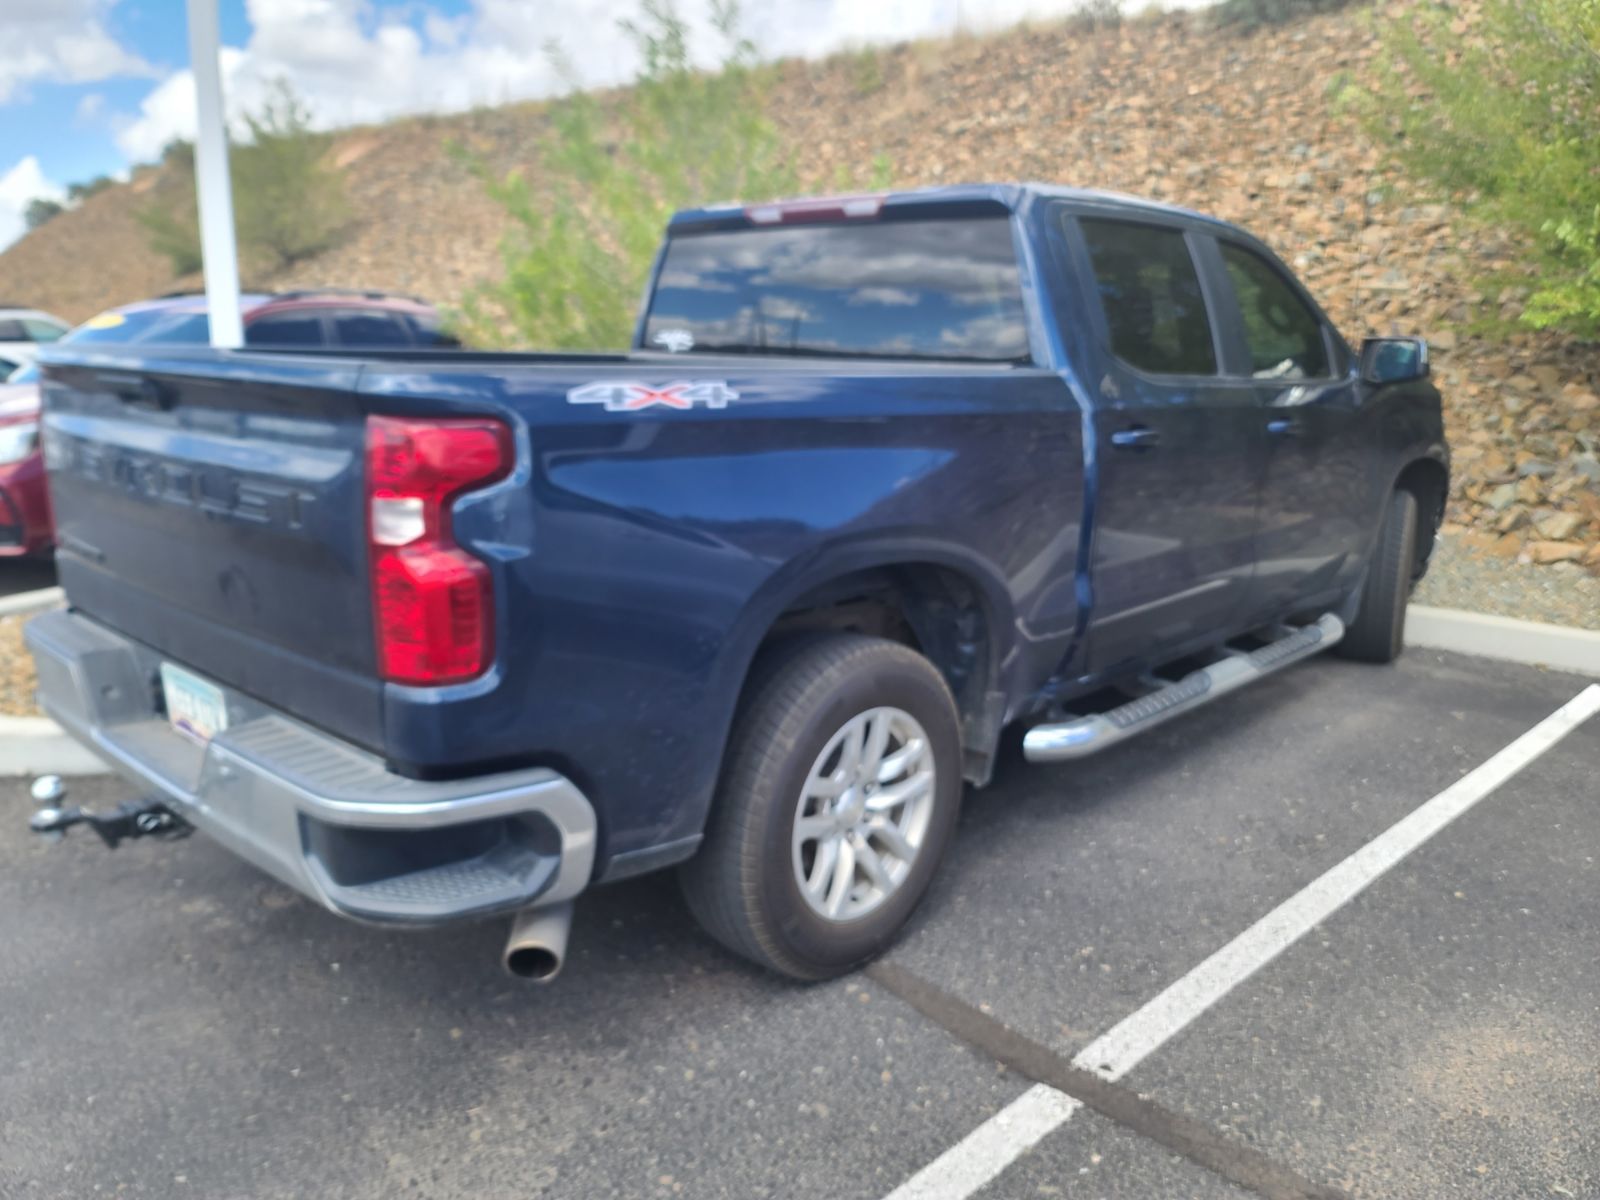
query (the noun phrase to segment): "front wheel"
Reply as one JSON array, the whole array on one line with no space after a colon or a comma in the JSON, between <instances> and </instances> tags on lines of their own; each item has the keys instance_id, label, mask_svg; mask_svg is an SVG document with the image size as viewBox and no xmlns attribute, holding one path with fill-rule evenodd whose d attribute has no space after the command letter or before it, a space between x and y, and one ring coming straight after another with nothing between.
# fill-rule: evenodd
<instances>
[{"instance_id":1,"label":"front wheel","mask_svg":"<svg viewBox=\"0 0 1600 1200\"><path fill-rule=\"evenodd\" d=\"M1393 492L1380 535L1368 567L1359 610L1336 651L1345 657L1365 662L1384 663L1395 660L1403 650L1406 612L1417 563L1418 505L1414 494L1403 489Z\"/></svg>"},{"instance_id":2,"label":"front wheel","mask_svg":"<svg viewBox=\"0 0 1600 1200\"><path fill-rule=\"evenodd\" d=\"M723 945L763 966L799 979L823 979L849 970L887 948L927 889L954 829L962 791L960 726L956 706L941 675L926 658L899 643L856 635L806 637L767 656L758 668L736 721L702 849L679 871L683 891L699 923Z\"/></svg>"}]
</instances>

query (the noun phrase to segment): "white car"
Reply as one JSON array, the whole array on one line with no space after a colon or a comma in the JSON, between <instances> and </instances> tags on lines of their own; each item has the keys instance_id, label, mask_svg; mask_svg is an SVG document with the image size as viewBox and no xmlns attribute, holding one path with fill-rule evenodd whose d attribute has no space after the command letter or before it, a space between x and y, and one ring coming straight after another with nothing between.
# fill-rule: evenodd
<instances>
[{"instance_id":1,"label":"white car","mask_svg":"<svg viewBox=\"0 0 1600 1200\"><path fill-rule=\"evenodd\" d=\"M39 344L53 342L68 332L71 326L55 316L38 310L0 305L0 380L12 370L33 361Z\"/></svg>"}]
</instances>

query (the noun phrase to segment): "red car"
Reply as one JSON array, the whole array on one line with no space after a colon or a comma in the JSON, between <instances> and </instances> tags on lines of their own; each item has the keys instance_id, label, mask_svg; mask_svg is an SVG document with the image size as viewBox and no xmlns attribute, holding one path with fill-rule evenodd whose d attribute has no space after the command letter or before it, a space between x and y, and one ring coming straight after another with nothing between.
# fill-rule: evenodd
<instances>
[{"instance_id":1,"label":"red car","mask_svg":"<svg viewBox=\"0 0 1600 1200\"><path fill-rule=\"evenodd\" d=\"M372 291L325 289L272 294L246 294L240 299L248 347L449 348L460 344L442 329L438 311L422 300ZM0 388L0 557L42 554L54 548L54 533L38 436L40 413L37 366L20 367ZM62 343L131 344L206 344L210 338L203 294L182 294L127 305L98 315L67 334Z\"/></svg>"}]
</instances>

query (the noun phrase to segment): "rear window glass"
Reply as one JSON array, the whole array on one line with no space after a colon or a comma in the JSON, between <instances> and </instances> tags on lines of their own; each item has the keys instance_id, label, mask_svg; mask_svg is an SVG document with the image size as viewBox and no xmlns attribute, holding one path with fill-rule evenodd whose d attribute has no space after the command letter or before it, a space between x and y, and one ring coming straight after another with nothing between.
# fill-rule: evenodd
<instances>
[{"instance_id":1,"label":"rear window glass","mask_svg":"<svg viewBox=\"0 0 1600 1200\"><path fill-rule=\"evenodd\" d=\"M1083 218L1079 223L1088 247L1114 353L1129 365L1155 374L1212 375L1218 370L1211 329L1197 271L1181 230L1121 221Z\"/></svg>"},{"instance_id":2,"label":"rear window glass","mask_svg":"<svg viewBox=\"0 0 1600 1200\"><path fill-rule=\"evenodd\" d=\"M1029 354L1019 274L1008 218L982 218L811 225L676 236L669 244L646 321L646 346L682 352L1018 361Z\"/></svg>"},{"instance_id":3,"label":"rear window glass","mask_svg":"<svg viewBox=\"0 0 1600 1200\"><path fill-rule=\"evenodd\" d=\"M0 319L0 341L9 341L13 342L29 340L22 324L19 320L7 319Z\"/></svg>"}]
</instances>

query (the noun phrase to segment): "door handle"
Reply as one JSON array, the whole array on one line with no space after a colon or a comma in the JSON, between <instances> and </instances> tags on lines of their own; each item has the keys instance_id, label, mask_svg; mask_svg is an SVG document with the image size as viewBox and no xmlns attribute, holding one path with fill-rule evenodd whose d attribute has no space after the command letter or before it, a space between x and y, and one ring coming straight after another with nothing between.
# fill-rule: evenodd
<instances>
[{"instance_id":1,"label":"door handle","mask_svg":"<svg viewBox=\"0 0 1600 1200\"><path fill-rule=\"evenodd\" d=\"M1304 434L1304 426L1298 419L1278 418L1269 421L1266 426L1267 432L1275 436L1286 437L1296 437Z\"/></svg>"},{"instance_id":2,"label":"door handle","mask_svg":"<svg viewBox=\"0 0 1600 1200\"><path fill-rule=\"evenodd\" d=\"M1159 443L1160 435L1158 430L1142 425L1137 425L1111 433L1111 441L1113 446L1120 449L1137 450L1151 448Z\"/></svg>"}]
</instances>

